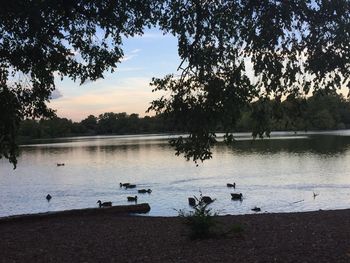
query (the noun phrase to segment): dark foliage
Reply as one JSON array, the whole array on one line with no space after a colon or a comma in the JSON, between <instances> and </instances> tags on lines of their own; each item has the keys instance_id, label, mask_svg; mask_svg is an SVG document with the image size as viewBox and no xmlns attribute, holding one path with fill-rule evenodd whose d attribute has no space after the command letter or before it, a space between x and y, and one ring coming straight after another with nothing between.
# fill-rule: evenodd
<instances>
[{"instance_id":1,"label":"dark foliage","mask_svg":"<svg viewBox=\"0 0 350 263\"><path fill-rule=\"evenodd\" d=\"M260 137L268 131L288 130L295 131L338 129L350 128L350 102L346 100L342 96L335 93L328 95L317 93L315 95L306 99L288 97L286 100L278 102L274 100L269 100L257 101L242 109L242 113L235 126L233 131L249 131L256 130L260 127L265 127L258 132L253 136ZM175 125L174 119L161 114L156 116L139 118L138 114L115 113L111 112L102 114L97 117L91 115L79 122L73 122L65 118L42 119L39 121L26 119L20 123L19 136L23 139L33 139L85 135L133 134L158 133L185 133L186 131ZM201 144L196 145L182 144L181 140L186 140L182 135L170 141L175 147L178 142L179 147L185 146L189 149L184 149L188 156L195 156L198 151L206 146ZM219 123L214 132L223 132L222 125ZM198 142L204 141L199 138ZM260 119L261 123L255 121ZM212 144L216 138L214 136ZM257 118L258 114L262 115Z\"/></svg>"},{"instance_id":2,"label":"dark foliage","mask_svg":"<svg viewBox=\"0 0 350 263\"><path fill-rule=\"evenodd\" d=\"M1 111L0 124L0 158L5 157L15 164L16 160L16 137L20 120L53 116L53 112L45 106L55 88L54 74L82 82L101 78L105 70L114 70L123 55L121 38L142 35L144 27L158 26L164 33L172 34L178 38L178 51L182 61L179 67L180 78L169 75L162 79L153 79L154 91L167 91L168 96L164 96L152 103L150 110L170 116L178 128L190 132L189 138L179 138L171 142L178 154L184 153L188 159L203 160L211 157L211 147L216 143L215 130L219 125L226 134L226 142L232 141L231 133L239 120L243 109L250 107L250 103L258 101L251 116L253 120L253 136L262 136L270 133L269 115L271 109L266 106L272 99L277 105L282 97L299 99L311 90L333 91L349 84L350 29L349 24L350 4L348 0L323 1L319 0L260 1L144 0L111 0L91 1L75 0L43 1L39 0L27 1L12 0L0 7L0 92ZM331 112L327 123L321 123L318 115L310 122L326 127L331 120ZM253 82L248 75L253 74ZM252 65L251 71L246 64Z\"/></svg>"},{"instance_id":3,"label":"dark foliage","mask_svg":"<svg viewBox=\"0 0 350 263\"><path fill-rule=\"evenodd\" d=\"M169 96L164 96L153 102L151 109L159 113L173 114L178 126L182 127L192 135L187 138L180 138L172 142L178 153L183 153L188 158L203 160L211 157L211 146L216 143L215 134L216 127L220 126L227 135L225 139L229 144L232 140L232 132L240 118L243 109L253 104L252 112L249 117L252 121L253 136L268 136L270 132L272 111L279 107L270 107L270 104L279 104L282 98L298 101L311 91L321 90L331 92L349 84L349 62L350 50L347 46L350 39L349 21L350 2L345 0L329 1L298 0L288 1L193 1L175 1L165 7L165 13L160 21L160 28L177 36L179 41L179 52L182 62L179 68L181 77L170 75L160 79L153 79L154 91L166 91ZM317 117L311 121L312 125L328 127L325 123L317 123ZM295 119L290 113L289 118Z\"/></svg>"},{"instance_id":4,"label":"dark foliage","mask_svg":"<svg viewBox=\"0 0 350 263\"><path fill-rule=\"evenodd\" d=\"M138 1L134 0L114 1L107 0L93 1L72 0L46 1L37 0L29 1L14 0L1 5L0 12L0 100L1 104L0 131L0 157L8 158L12 163L16 164L16 143L15 139L20 121L26 118L50 117L54 115L53 111L47 108L46 103L50 98L51 92L55 89L54 74L62 78L66 76L74 80L79 80L81 84L88 80L94 80L103 77L103 71L115 69L123 54L121 47L122 41L122 36L130 37L142 33L145 26L154 25L158 7L153 5L155 1Z\"/></svg>"}]
</instances>

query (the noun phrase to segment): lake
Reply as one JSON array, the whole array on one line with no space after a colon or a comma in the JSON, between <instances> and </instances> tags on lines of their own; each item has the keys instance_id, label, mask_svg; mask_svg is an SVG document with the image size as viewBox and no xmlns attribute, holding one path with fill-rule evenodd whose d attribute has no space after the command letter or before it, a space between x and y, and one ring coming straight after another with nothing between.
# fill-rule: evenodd
<instances>
[{"instance_id":1,"label":"lake","mask_svg":"<svg viewBox=\"0 0 350 263\"><path fill-rule=\"evenodd\" d=\"M97 207L97 200L112 201L114 205L128 205L127 196L138 196L138 203L148 202L151 207L150 216L174 216L178 214L177 210L182 209L189 210L188 198L194 195L199 196L199 191L217 200L209 206L220 214L240 214L255 213L250 210L255 206L261 207L262 212L289 212L325 209L341 209L350 207L350 130L343 131L304 133L275 132L270 139L257 140L253 141L249 133L236 134L237 141L230 147L222 145L215 147L213 159L200 163L198 167L192 162L188 162L182 157L175 156L174 151L167 143L168 135L126 136L100 136L67 138L43 141L34 144L21 146L18 166L16 170L5 160L0 160L0 216L63 210L81 208ZM128 182L137 184L137 189L126 190L119 187L119 182ZM233 201L229 195L234 192L243 194L243 201ZM153 189L151 194L137 194L139 188ZM237 184L236 190L225 187L228 182ZM48 193L53 197L49 203L45 198ZM66 163L58 168L56 163ZM318 194L315 198L313 193Z\"/></svg>"}]
</instances>

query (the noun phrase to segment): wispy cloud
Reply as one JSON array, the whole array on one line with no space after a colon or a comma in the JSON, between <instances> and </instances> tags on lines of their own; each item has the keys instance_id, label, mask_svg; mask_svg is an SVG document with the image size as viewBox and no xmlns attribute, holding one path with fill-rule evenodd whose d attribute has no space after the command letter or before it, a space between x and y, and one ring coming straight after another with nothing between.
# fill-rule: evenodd
<instances>
[{"instance_id":1,"label":"wispy cloud","mask_svg":"<svg viewBox=\"0 0 350 263\"><path fill-rule=\"evenodd\" d=\"M130 52L132 54L138 53L142 50L140 49L135 49Z\"/></svg>"},{"instance_id":2,"label":"wispy cloud","mask_svg":"<svg viewBox=\"0 0 350 263\"><path fill-rule=\"evenodd\" d=\"M61 92L56 88L51 94L50 99L53 100L60 98L63 96Z\"/></svg>"},{"instance_id":3,"label":"wispy cloud","mask_svg":"<svg viewBox=\"0 0 350 263\"><path fill-rule=\"evenodd\" d=\"M138 55L138 53L142 50L140 49L135 49L131 51L127 54L121 59L121 62L124 62L132 59Z\"/></svg>"}]
</instances>

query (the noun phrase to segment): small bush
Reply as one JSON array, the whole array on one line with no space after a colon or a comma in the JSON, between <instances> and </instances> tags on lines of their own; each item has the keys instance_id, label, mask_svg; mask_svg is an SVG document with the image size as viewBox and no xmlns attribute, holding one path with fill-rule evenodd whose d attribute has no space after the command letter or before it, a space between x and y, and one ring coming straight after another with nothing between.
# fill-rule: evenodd
<instances>
[{"instance_id":1,"label":"small bush","mask_svg":"<svg viewBox=\"0 0 350 263\"><path fill-rule=\"evenodd\" d=\"M194 239L205 238L211 237L213 234L213 228L217 225L217 221L213 218L218 214L212 212L210 208L208 208L209 203L204 203L202 193L200 193L200 197L198 198L195 196L197 203L193 208L193 211L187 212L187 213L182 210L179 211L179 216L186 219L186 223L190 228L191 232L190 236Z\"/></svg>"}]
</instances>

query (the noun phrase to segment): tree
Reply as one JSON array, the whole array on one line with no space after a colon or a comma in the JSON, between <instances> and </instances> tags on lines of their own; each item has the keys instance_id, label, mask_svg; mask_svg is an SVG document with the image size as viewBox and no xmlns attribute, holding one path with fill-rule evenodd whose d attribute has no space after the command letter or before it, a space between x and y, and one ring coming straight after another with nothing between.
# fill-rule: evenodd
<instances>
[{"instance_id":1,"label":"tree","mask_svg":"<svg viewBox=\"0 0 350 263\"><path fill-rule=\"evenodd\" d=\"M155 25L154 16L157 9L154 5L154 1L142 1L132 0L116 1L108 0L94 1L72 0L45 1L39 0L26 1L14 0L2 5L0 12L0 118L0 158L4 156L16 166L16 137L20 121L26 118L53 117L53 111L47 108L46 103L50 98L51 92L55 89L54 74L62 78L66 76L81 83L87 80L94 80L103 77L103 71L115 69L117 64L124 55L121 47L123 35L127 37L142 33L145 26Z\"/></svg>"},{"instance_id":2,"label":"tree","mask_svg":"<svg viewBox=\"0 0 350 263\"><path fill-rule=\"evenodd\" d=\"M152 79L154 91L165 90L169 96L154 101L149 109L175 120L179 130L189 131L189 137L180 137L171 141L178 154L184 153L188 159L203 160L211 157L211 147L216 143L215 128L219 123L226 133L226 142L232 141L232 130L244 108L252 101L272 99L290 95L304 96L312 89L334 90L349 84L350 29L349 24L350 4L348 0L294 0L263 1L152 0L109 0L93 1L73 0L45 1L39 0L25 1L13 0L0 9L0 105L1 109L0 124L0 157L6 157L16 164L16 135L20 119L53 115L53 112L45 106L54 88L54 73L62 77L67 76L81 82L101 78L105 70L113 70L122 57L122 36L130 37L136 34L142 35L144 27L157 26L165 33L172 34L178 38L178 50L183 62L179 65L180 77L169 75L162 79ZM268 125L256 119L256 125L252 133L259 134L270 131ZM247 66L248 61L252 65L253 73ZM255 75L253 82L249 74Z\"/></svg>"},{"instance_id":3,"label":"tree","mask_svg":"<svg viewBox=\"0 0 350 263\"><path fill-rule=\"evenodd\" d=\"M88 117L81 121L82 126L86 127L84 128L86 129L92 133L94 133L96 131L97 127L97 117L96 117L93 115L89 115Z\"/></svg>"},{"instance_id":4,"label":"tree","mask_svg":"<svg viewBox=\"0 0 350 263\"><path fill-rule=\"evenodd\" d=\"M179 40L179 52L182 62L179 68L181 72L180 78L169 75L162 79L153 79L154 91L167 91L171 96L164 96L152 103L151 110L172 115L179 125L189 132L189 137L180 137L171 141L178 154L185 154L186 159L201 160L211 158L211 146L216 143L215 128L219 124L223 125L226 135L225 139L228 143L232 141L232 131L240 117L241 111L249 102L260 101L252 115L256 119L252 134L261 136L265 133L269 134L270 128L266 114L270 114L263 102L272 99L277 100L290 96L303 99L311 90L335 90L349 84L349 64L350 50L348 46L350 35L349 19L350 1L343 0L329 1L318 0L242 1L175 1L167 6L159 24L162 29L177 36ZM252 73L247 67L248 63L252 65Z\"/></svg>"}]
</instances>

